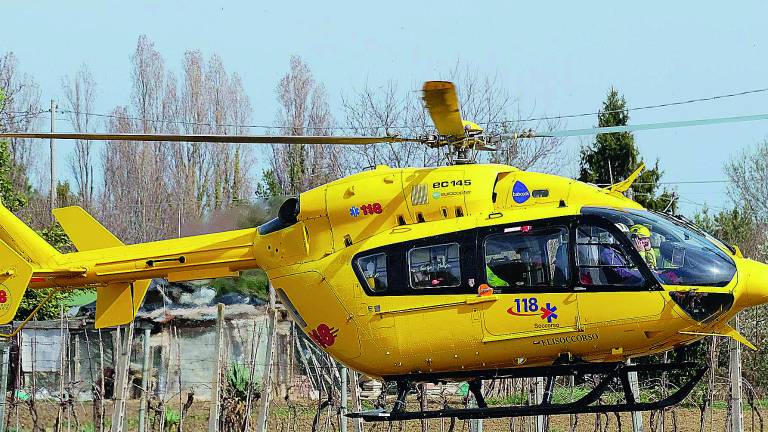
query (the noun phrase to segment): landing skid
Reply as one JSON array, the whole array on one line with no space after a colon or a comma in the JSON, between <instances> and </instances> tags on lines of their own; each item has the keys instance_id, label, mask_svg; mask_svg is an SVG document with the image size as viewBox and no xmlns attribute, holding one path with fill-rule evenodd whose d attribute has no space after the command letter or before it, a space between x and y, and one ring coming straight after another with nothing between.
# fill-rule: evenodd
<instances>
[{"instance_id":1,"label":"landing skid","mask_svg":"<svg viewBox=\"0 0 768 432\"><path fill-rule=\"evenodd\" d=\"M536 405L488 407L480 391L480 380L470 381L470 391L476 400L479 407L408 412L404 410L408 386L406 381L398 381L398 398L392 411L388 412L383 409L347 414L351 418L361 418L366 421L393 421L451 417L459 419L490 418L547 415L616 412L659 410L679 403L686 398L707 370L706 366L700 366L692 362L633 365L627 365L623 363L558 365L541 368L512 369L495 371L493 376L499 378L509 378L543 376L547 377L542 403ZM694 374L687 382L667 397L653 402L637 402L630 386L628 372L667 371L673 370L693 370ZM553 404L552 399L555 377L576 375L596 374L604 375L600 382L584 396L572 402L567 403ZM619 381L623 390L625 399L623 403L595 405L615 379ZM479 376L488 376L487 371Z\"/></svg>"}]
</instances>

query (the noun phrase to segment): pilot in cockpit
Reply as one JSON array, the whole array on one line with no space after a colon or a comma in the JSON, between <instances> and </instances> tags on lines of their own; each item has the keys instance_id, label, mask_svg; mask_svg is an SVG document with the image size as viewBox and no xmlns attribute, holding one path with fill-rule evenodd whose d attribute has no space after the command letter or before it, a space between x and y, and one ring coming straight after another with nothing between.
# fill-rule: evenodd
<instances>
[{"instance_id":1,"label":"pilot in cockpit","mask_svg":"<svg viewBox=\"0 0 768 432\"><path fill-rule=\"evenodd\" d=\"M655 270L657 267L657 258L655 252L652 247L651 238L651 232L649 228L641 224L636 224L629 228L629 236L634 246L651 270Z\"/></svg>"}]
</instances>

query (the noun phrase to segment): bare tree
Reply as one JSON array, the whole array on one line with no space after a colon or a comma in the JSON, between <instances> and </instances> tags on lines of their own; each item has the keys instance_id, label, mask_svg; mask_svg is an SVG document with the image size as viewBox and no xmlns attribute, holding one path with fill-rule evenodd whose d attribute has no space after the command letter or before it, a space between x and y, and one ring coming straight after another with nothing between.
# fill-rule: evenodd
<instances>
[{"instance_id":1,"label":"bare tree","mask_svg":"<svg viewBox=\"0 0 768 432\"><path fill-rule=\"evenodd\" d=\"M65 103L67 107L67 115L73 127L76 132L92 132L96 124L92 115L96 92L96 84L87 65L83 64L74 77L65 76L62 80L62 87L65 97ZM74 152L70 154L68 162L75 180L78 194L85 208L90 208L92 204L94 195L94 166L92 142L84 140L76 140L74 147Z\"/></svg>"},{"instance_id":2,"label":"bare tree","mask_svg":"<svg viewBox=\"0 0 768 432\"><path fill-rule=\"evenodd\" d=\"M132 81L131 104L136 115L140 120L140 131L144 133L153 133L159 120L161 120L160 112L161 112L165 73L164 68L164 61L161 55L154 47L154 43L149 40L146 35L140 35L136 49L131 57L131 77Z\"/></svg>"},{"instance_id":3,"label":"bare tree","mask_svg":"<svg viewBox=\"0 0 768 432\"><path fill-rule=\"evenodd\" d=\"M201 222L214 211L228 208L250 193L248 165L251 153L249 148L232 144L204 143L131 143L107 142L101 160L104 177L102 208L105 220L128 241L143 241L169 237L177 234L183 222ZM131 103L129 107L116 107L107 128L113 132L224 134L239 133L250 118L251 106L239 76L227 73L222 59L215 55L206 62L200 51L188 51L183 58L181 81L165 70L163 58L146 37L142 35L131 58L132 72Z\"/></svg>"},{"instance_id":4,"label":"bare tree","mask_svg":"<svg viewBox=\"0 0 768 432\"><path fill-rule=\"evenodd\" d=\"M563 170L568 166L568 161L576 155L566 147L563 138L555 137L521 138L504 138L497 144L497 150L490 154L489 160L494 163L499 163L511 165L523 170L533 170L541 172L562 174ZM530 130L537 131L548 131L561 129L563 126L562 122L555 120L545 120L530 124L516 120L502 123L501 132L508 136L522 136Z\"/></svg>"},{"instance_id":5,"label":"bare tree","mask_svg":"<svg viewBox=\"0 0 768 432\"><path fill-rule=\"evenodd\" d=\"M744 208L754 221L754 234L748 237L749 243L743 246L751 257L760 260L768 260L768 139L761 143L743 152L739 155L730 159L724 166L725 172L733 186L730 190L732 200L737 208Z\"/></svg>"},{"instance_id":6,"label":"bare tree","mask_svg":"<svg viewBox=\"0 0 768 432\"><path fill-rule=\"evenodd\" d=\"M736 157L730 159L725 165L725 172L734 187L731 189L733 201L740 206L746 206L755 216L759 220L768 222L768 139L754 147L744 151Z\"/></svg>"},{"instance_id":7,"label":"bare tree","mask_svg":"<svg viewBox=\"0 0 768 432\"><path fill-rule=\"evenodd\" d=\"M232 168L231 201L235 203L248 198L252 194L253 190L251 185L252 181L247 167L252 166L254 156L253 147L238 144L229 146L234 148L231 164ZM251 116L252 108L248 97L244 89L240 76L236 73L231 75L229 93L229 121L236 126L232 127L232 132L238 134L243 134L247 132L242 126L249 123Z\"/></svg>"},{"instance_id":8,"label":"bare tree","mask_svg":"<svg viewBox=\"0 0 768 432\"><path fill-rule=\"evenodd\" d=\"M40 103L41 92L31 75L19 71L17 59L13 52L8 52L0 56L0 87L4 95L4 102L0 107L0 130L19 132L23 132L31 130L39 119L41 114ZM42 159L40 152L31 140L11 139L10 144L11 155L16 166L20 168L12 172L12 180L15 187L21 190L26 189L29 179L27 175L35 170L35 161ZM38 179L42 185L43 179Z\"/></svg>"},{"instance_id":9,"label":"bare tree","mask_svg":"<svg viewBox=\"0 0 768 432\"><path fill-rule=\"evenodd\" d=\"M385 135L422 136L434 132L434 127L427 111L418 95L419 85L414 85L414 90L403 92L399 91L396 84L390 82L377 88L367 85L350 97L342 96L342 104L348 129L353 133L371 136ZM456 67L447 73L443 78L456 83L462 118L479 124L489 136L519 133L526 129L520 121L521 114L513 112L515 102L511 92L497 75L485 76L470 68L457 63ZM479 160L513 165L521 169L535 169L547 172L557 172L565 165L564 148L562 138L539 138L534 140L504 139L497 143L498 150L494 153L477 155ZM399 167L408 166L436 166L445 160L441 152L419 144L409 143L396 143L361 146L350 150L346 166L355 171L367 166L382 164ZM534 129L560 127L557 123L535 124Z\"/></svg>"},{"instance_id":10,"label":"bare tree","mask_svg":"<svg viewBox=\"0 0 768 432\"><path fill-rule=\"evenodd\" d=\"M279 82L276 91L280 105L276 125L280 133L295 135L329 135L333 121L323 85L315 81L309 68L298 56L293 56L290 61L290 70ZM285 194L294 195L340 177L342 173L339 147L330 145L274 145L272 151L271 170Z\"/></svg>"},{"instance_id":11,"label":"bare tree","mask_svg":"<svg viewBox=\"0 0 768 432\"><path fill-rule=\"evenodd\" d=\"M172 172L174 177L172 186L177 195L186 203L185 209L195 217L201 217L204 209L204 201L210 178L209 167L204 143L174 143L173 148L174 156L170 161L173 166ZM184 132L198 134L208 132L207 97L204 76L204 59L199 51L187 51L184 56L182 85L180 89L180 116L184 123L183 128Z\"/></svg>"},{"instance_id":12,"label":"bare tree","mask_svg":"<svg viewBox=\"0 0 768 432\"><path fill-rule=\"evenodd\" d=\"M102 157L102 167L104 178L104 191L102 199L102 209L105 213L105 219L111 221L111 226L128 242L145 241L168 237L176 231L173 214L167 208L170 194L165 180L168 163L167 143L107 142ZM109 131L123 133L134 132L153 133L163 129L163 97L167 92L163 58L146 36L140 36L136 49L131 57L131 72L132 82L131 103L132 113L127 107L118 107L112 112L113 117L108 125Z\"/></svg>"},{"instance_id":13,"label":"bare tree","mask_svg":"<svg viewBox=\"0 0 768 432\"><path fill-rule=\"evenodd\" d=\"M210 128L214 134L226 134L229 130L229 113L230 81L221 59L218 55L212 55L207 65L205 77L208 103L209 119ZM230 167L232 146L222 143L210 143L205 146L209 156L210 170L213 173L209 198L210 207L215 210L222 208L231 200L232 171Z\"/></svg>"},{"instance_id":14,"label":"bare tree","mask_svg":"<svg viewBox=\"0 0 768 432\"><path fill-rule=\"evenodd\" d=\"M374 89L367 84L359 91L351 97L342 96L342 107L346 117L347 130L356 135L373 136L401 135L406 136L422 136L431 130L431 123L422 104L414 92L401 92L392 80L385 84ZM394 167L423 166L436 166L442 158L438 151L416 143L383 143L379 144L352 147L345 149L345 164L348 173L355 172L366 167L384 164Z\"/></svg>"},{"instance_id":15,"label":"bare tree","mask_svg":"<svg viewBox=\"0 0 768 432\"><path fill-rule=\"evenodd\" d=\"M458 93L463 118L476 122L490 135L519 135L528 129L539 130L551 130L560 128L561 124L553 121L528 124L523 121L519 109L515 110L517 103L510 90L498 75L482 75L475 69L457 62L453 70L449 72L448 79L457 83ZM564 139L547 137L534 139L503 139L496 144L497 150L481 159L496 163L512 165L523 170L535 169L544 172L558 172L565 166L567 159L564 155Z\"/></svg>"}]
</instances>

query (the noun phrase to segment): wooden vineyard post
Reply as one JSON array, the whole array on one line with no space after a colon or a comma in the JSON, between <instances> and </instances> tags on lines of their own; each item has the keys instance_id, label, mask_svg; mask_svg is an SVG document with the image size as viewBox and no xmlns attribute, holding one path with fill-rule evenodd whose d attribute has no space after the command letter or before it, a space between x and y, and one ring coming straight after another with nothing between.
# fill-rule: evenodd
<instances>
[{"instance_id":1,"label":"wooden vineyard post","mask_svg":"<svg viewBox=\"0 0 768 432\"><path fill-rule=\"evenodd\" d=\"M541 404L544 399L545 385L545 377L536 377L535 386L535 404ZM536 418L536 432L544 432L545 430L546 416L542 415L538 415Z\"/></svg>"},{"instance_id":2,"label":"wooden vineyard post","mask_svg":"<svg viewBox=\"0 0 768 432\"><path fill-rule=\"evenodd\" d=\"M211 382L211 393L209 413L209 423L208 428L209 432L217 432L219 428L220 387L221 381L222 353L222 349L224 322L224 305L220 302L217 306L216 332L215 353L215 362Z\"/></svg>"},{"instance_id":3,"label":"wooden vineyard post","mask_svg":"<svg viewBox=\"0 0 768 432\"><path fill-rule=\"evenodd\" d=\"M483 419L469 419L469 432L483 432ZM478 402L474 396L469 396L468 403L468 408L478 408ZM481 381L480 386L480 392L483 393L483 384ZM426 393L421 397L426 398Z\"/></svg>"},{"instance_id":4,"label":"wooden vineyard post","mask_svg":"<svg viewBox=\"0 0 768 432\"><path fill-rule=\"evenodd\" d=\"M142 369L141 397L139 409L139 432L144 432L146 425L146 415L148 399L147 395L148 391L151 358L150 355L150 335L151 329L147 326L144 330L143 342L144 354Z\"/></svg>"},{"instance_id":5,"label":"wooden vineyard post","mask_svg":"<svg viewBox=\"0 0 768 432\"><path fill-rule=\"evenodd\" d=\"M731 399L729 404L731 424L730 432L743 432L742 389L741 352L740 342L732 339L730 342L730 362L729 366L730 384L730 397ZM734 319L734 327L737 332L739 331L739 320L738 315Z\"/></svg>"},{"instance_id":6,"label":"wooden vineyard post","mask_svg":"<svg viewBox=\"0 0 768 432\"><path fill-rule=\"evenodd\" d=\"M261 397L259 401L259 407L257 421L255 432L265 432L266 430L271 390L271 367L273 360L273 354L275 346L276 319L275 302L275 293L273 287L270 282L269 287L268 327L267 350L265 361L264 370L262 378L262 388Z\"/></svg>"},{"instance_id":7,"label":"wooden vineyard post","mask_svg":"<svg viewBox=\"0 0 768 432\"><path fill-rule=\"evenodd\" d=\"M3 352L0 356L0 360L2 363L0 366L1 375L0 373L0 432L5 432L6 418L5 420L6 412L6 399L9 365L10 339L4 338L0 340L0 348Z\"/></svg>"},{"instance_id":8,"label":"wooden vineyard post","mask_svg":"<svg viewBox=\"0 0 768 432\"><path fill-rule=\"evenodd\" d=\"M116 399L113 407L112 424L112 432L122 432L124 427L126 400L128 396L129 369L130 363L131 351L133 339L133 326L131 323L128 327L124 343L124 347L120 350L120 356L117 365L115 385Z\"/></svg>"},{"instance_id":9,"label":"wooden vineyard post","mask_svg":"<svg viewBox=\"0 0 768 432\"><path fill-rule=\"evenodd\" d=\"M640 401L640 396L638 378L637 372L633 371L628 373L629 382L630 384L631 390L636 400ZM642 432L643 426L643 421L642 412L638 411L632 411L631 414L632 424L632 428L633 432ZM627 360L626 365L632 365L631 360Z\"/></svg>"}]
</instances>

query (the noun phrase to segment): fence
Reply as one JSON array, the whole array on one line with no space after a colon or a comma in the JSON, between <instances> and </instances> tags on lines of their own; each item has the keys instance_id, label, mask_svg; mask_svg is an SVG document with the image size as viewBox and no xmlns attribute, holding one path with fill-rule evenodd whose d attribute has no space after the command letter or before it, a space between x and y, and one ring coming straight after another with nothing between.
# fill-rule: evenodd
<instances>
[{"instance_id":1,"label":"fence","mask_svg":"<svg viewBox=\"0 0 768 432\"><path fill-rule=\"evenodd\" d=\"M344 412L392 405L393 392L386 386L342 368L320 350L277 309L260 308L256 313L228 315L221 306L216 320L194 318L194 313L166 321L138 320L130 326L106 330L95 330L90 321L66 319L32 323L2 347L2 370L7 398L0 406L2 430L29 431L192 431L215 430L225 431L382 430L475 430L546 431L577 431L640 430L644 426L652 431L721 430L736 432L732 420L733 410L717 410L718 400L731 405L729 381L713 371L688 406L634 417L629 413L516 418L476 421L441 419L395 423L364 423L341 417ZM487 400L493 404L533 404L540 398L544 380L537 378L490 380L483 389ZM407 409L432 409L471 405L465 383L419 384ZM562 401L573 399L584 387L572 379L558 379L554 396ZM750 409L743 430L763 430L763 414L758 408L753 394L747 393ZM639 394L664 391L664 377L642 381Z\"/></svg>"}]
</instances>

